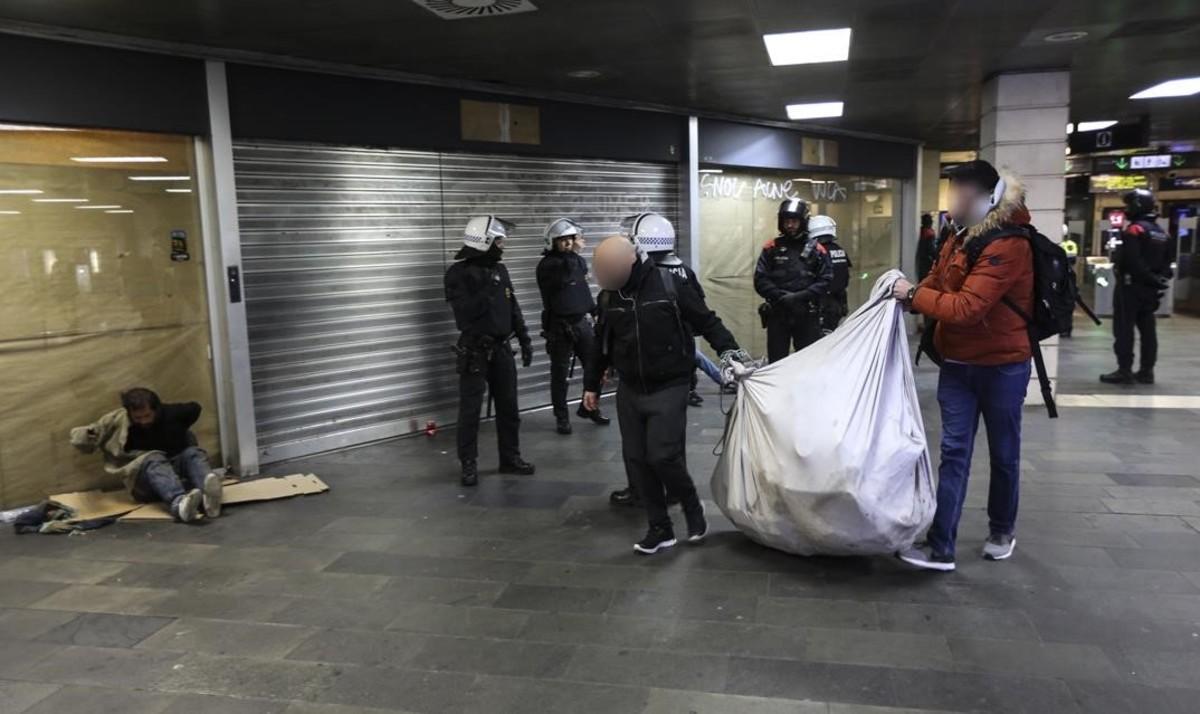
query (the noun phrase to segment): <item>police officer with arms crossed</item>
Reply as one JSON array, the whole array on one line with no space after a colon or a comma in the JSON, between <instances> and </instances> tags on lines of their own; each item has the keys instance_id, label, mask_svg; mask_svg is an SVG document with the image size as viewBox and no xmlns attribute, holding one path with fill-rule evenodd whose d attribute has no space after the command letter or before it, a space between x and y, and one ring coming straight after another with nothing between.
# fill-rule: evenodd
<instances>
[{"instance_id":1,"label":"police officer with arms crossed","mask_svg":"<svg viewBox=\"0 0 1200 714\"><path fill-rule=\"evenodd\" d=\"M501 262L504 239L511 224L493 215L471 217L464 232L463 247L455 256L456 262L447 270L444 280L446 299L451 304L460 336L455 348L460 384L457 444L464 486L475 486L478 480L477 459L478 429L485 391L489 389L496 408L496 426L500 456L499 473L534 474L534 466L522 459L519 450L519 422L516 369L510 342L514 334L519 341L523 366L529 367L533 358L532 344L506 268Z\"/></svg>"},{"instance_id":2,"label":"police officer with arms crossed","mask_svg":"<svg viewBox=\"0 0 1200 714\"><path fill-rule=\"evenodd\" d=\"M649 529L646 536L634 546L635 551L649 555L677 543L666 502L667 492L680 498L686 520L688 542L697 543L708 533L703 508L685 463L688 382L694 369L693 331L702 334L722 357L723 364L729 368L733 361L750 362L749 356L739 349L734 338L694 290L681 290L671 275L658 266L624 236L607 238L595 252L594 269L601 288L597 337L586 371L584 402L589 409L596 407L603 374L612 365L620 375L616 401L621 432L623 457L647 511Z\"/></svg>"},{"instance_id":3,"label":"police officer with arms crossed","mask_svg":"<svg viewBox=\"0 0 1200 714\"><path fill-rule=\"evenodd\" d=\"M820 318L822 331L826 334L833 331L848 312L848 297L847 292L851 269L853 265L845 249L836 242L837 223L830 217L823 215L813 215L808 220L808 235L826 249L832 268L832 279L827 293L822 297Z\"/></svg>"},{"instance_id":4,"label":"police officer with arms crossed","mask_svg":"<svg viewBox=\"0 0 1200 714\"><path fill-rule=\"evenodd\" d=\"M1113 384L1154 383L1154 368L1157 357L1156 311L1169 284L1171 276L1169 236L1158 224L1154 195L1147 189L1136 189L1123 196L1128 222L1122 233L1122 241L1114 257L1114 271L1116 282L1113 298L1113 313L1114 350L1118 363L1118 370L1100 376L1102 382ZM1141 338L1141 354L1140 369L1133 373L1135 326Z\"/></svg>"},{"instance_id":5,"label":"police officer with arms crossed","mask_svg":"<svg viewBox=\"0 0 1200 714\"><path fill-rule=\"evenodd\" d=\"M819 312L820 303L833 279L832 265L825 247L806 235L810 209L802 199L792 198L780 203L777 225L781 235L765 244L756 266L754 280L756 292L766 301L759 309L767 334L769 361L773 363L788 356L791 345L800 351L821 337Z\"/></svg>"},{"instance_id":6,"label":"police officer with arms crossed","mask_svg":"<svg viewBox=\"0 0 1200 714\"><path fill-rule=\"evenodd\" d=\"M567 218L560 218L550 223L545 232L546 248L535 272L543 306L541 318L543 335L551 364L551 396L557 432L564 435L572 433L567 404L567 382L572 360L577 355L585 364L590 355L594 329L590 316L595 309L595 304L587 278L588 268L585 259L574 250L577 237L582 235L581 226ZM608 425L611 421L597 410L588 412L581 403L577 415L601 425Z\"/></svg>"}]
</instances>

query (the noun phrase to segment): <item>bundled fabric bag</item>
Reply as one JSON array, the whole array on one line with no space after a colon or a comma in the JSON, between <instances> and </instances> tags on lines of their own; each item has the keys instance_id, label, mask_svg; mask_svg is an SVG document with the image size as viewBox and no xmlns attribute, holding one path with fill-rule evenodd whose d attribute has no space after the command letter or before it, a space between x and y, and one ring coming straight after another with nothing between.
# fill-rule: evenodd
<instances>
[{"instance_id":1,"label":"bundled fabric bag","mask_svg":"<svg viewBox=\"0 0 1200 714\"><path fill-rule=\"evenodd\" d=\"M893 269L875 283L869 300L835 331L804 350L743 377L726 429L723 449L711 482L714 499L726 516L747 536L765 545L797 554L863 555L891 553L909 546L929 527L936 505L935 485L913 375L901 304L891 298L891 286L903 274Z\"/></svg>"}]
</instances>

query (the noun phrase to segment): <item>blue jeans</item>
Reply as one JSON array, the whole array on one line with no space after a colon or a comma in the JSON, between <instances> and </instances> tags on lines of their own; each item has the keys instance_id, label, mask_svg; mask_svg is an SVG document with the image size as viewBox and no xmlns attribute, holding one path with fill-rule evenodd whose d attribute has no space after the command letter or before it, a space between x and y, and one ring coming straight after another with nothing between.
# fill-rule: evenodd
<instances>
[{"instance_id":1,"label":"blue jeans","mask_svg":"<svg viewBox=\"0 0 1200 714\"><path fill-rule=\"evenodd\" d=\"M987 433L991 468L987 507L990 533L994 535L1013 535L1018 508L1022 409L1031 371L1030 362L1025 362L996 366L979 366L946 362L941 369L938 386L938 397L942 420L941 459L937 492L937 510L926 539L935 555L954 556L957 530L967 490L967 484L980 415L982 415Z\"/></svg>"},{"instance_id":2,"label":"blue jeans","mask_svg":"<svg viewBox=\"0 0 1200 714\"><path fill-rule=\"evenodd\" d=\"M697 366L713 381L719 386L723 385L719 366L710 359L703 352L697 348L695 351L695 361Z\"/></svg>"},{"instance_id":3,"label":"blue jeans","mask_svg":"<svg viewBox=\"0 0 1200 714\"><path fill-rule=\"evenodd\" d=\"M160 453L147 457L140 466L132 494L135 500L148 503L159 501L171 507L180 496L193 489L202 488L204 479L212 470L205 451L197 446L190 446L174 456L168 457Z\"/></svg>"}]
</instances>

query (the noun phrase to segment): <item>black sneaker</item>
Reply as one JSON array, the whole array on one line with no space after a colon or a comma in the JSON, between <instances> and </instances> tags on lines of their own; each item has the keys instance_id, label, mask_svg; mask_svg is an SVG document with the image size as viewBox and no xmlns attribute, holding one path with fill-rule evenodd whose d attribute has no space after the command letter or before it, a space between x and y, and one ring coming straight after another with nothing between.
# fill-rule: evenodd
<instances>
[{"instance_id":1,"label":"black sneaker","mask_svg":"<svg viewBox=\"0 0 1200 714\"><path fill-rule=\"evenodd\" d=\"M635 552L643 554L653 554L667 548L673 547L677 542L672 531L668 529L658 528L650 528L644 538L633 546Z\"/></svg>"},{"instance_id":2,"label":"black sneaker","mask_svg":"<svg viewBox=\"0 0 1200 714\"><path fill-rule=\"evenodd\" d=\"M581 418L589 420L598 425L606 426L611 423L611 419L602 415L599 409L591 411L586 410L581 404L576 413Z\"/></svg>"},{"instance_id":3,"label":"black sneaker","mask_svg":"<svg viewBox=\"0 0 1200 714\"><path fill-rule=\"evenodd\" d=\"M536 472L534 465L524 460L518 455L509 460L502 462L499 467L499 473L505 474L526 475L532 475Z\"/></svg>"},{"instance_id":4,"label":"black sneaker","mask_svg":"<svg viewBox=\"0 0 1200 714\"><path fill-rule=\"evenodd\" d=\"M1113 372L1101 375L1099 379L1102 383L1111 384L1129 385L1134 383L1134 376L1130 371L1119 369Z\"/></svg>"},{"instance_id":5,"label":"black sneaker","mask_svg":"<svg viewBox=\"0 0 1200 714\"><path fill-rule=\"evenodd\" d=\"M564 417L556 418L556 430L559 435L571 435L573 430L568 418Z\"/></svg>"},{"instance_id":6,"label":"black sneaker","mask_svg":"<svg viewBox=\"0 0 1200 714\"><path fill-rule=\"evenodd\" d=\"M1134 374L1134 378L1138 383L1152 385L1155 383L1155 379L1153 370L1140 370Z\"/></svg>"},{"instance_id":7,"label":"black sneaker","mask_svg":"<svg viewBox=\"0 0 1200 714\"><path fill-rule=\"evenodd\" d=\"M692 514L685 513L685 518L687 522L687 541L692 544L698 544L703 541L708 531L708 525L705 515L705 511L703 502L699 502L699 510Z\"/></svg>"},{"instance_id":8,"label":"black sneaker","mask_svg":"<svg viewBox=\"0 0 1200 714\"><path fill-rule=\"evenodd\" d=\"M610 504L617 506L636 507L641 505L640 499L634 489L628 487L614 491L610 495Z\"/></svg>"},{"instance_id":9,"label":"black sneaker","mask_svg":"<svg viewBox=\"0 0 1200 714\"><path fill-rule=\"evenodd\" d=\"M466 487L472 487L477 485L478 479L477 462L473 459L468 459L461 462L462 473L461 478L461 484Z\"/></svg>"},{"instance_id":10,"label":"black sneaker","mask_svg":"<svg viewBox=\"0 0 1200 714\"><path fill-rule=\"evenodd\" d=\"M704 401L702 397L694 390L689 392L688 399L688 405L694 407L698 407L702 405Z\"/></svg>"}]
</instances>

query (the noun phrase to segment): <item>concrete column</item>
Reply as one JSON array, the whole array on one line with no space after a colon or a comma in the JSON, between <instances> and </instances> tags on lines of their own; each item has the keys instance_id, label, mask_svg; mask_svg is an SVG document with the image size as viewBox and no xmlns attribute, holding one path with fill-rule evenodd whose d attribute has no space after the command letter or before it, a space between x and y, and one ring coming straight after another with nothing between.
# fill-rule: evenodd
<instances>
[{"instance_id":1,"label":"concrete column","mask_svg":"<svg viewBox=\"0 0 1200 714\"><path fill-rule=\"evenodd\" d=\"M1047 236L1056 241L1061 240L1061 227L1064 221L1065 189L1064 175L1066 138L1065 127L1069 120L1069 73L1064 71L999 75L985 82L981 108L979 157L1002 169L1009 169L1023 179L1026 187L1026 202L1035 225ZM1053 337L1041 343L1048 372L1056 388L1058 361L1058 337ZM1035 373L1026 403L1042 404Z\"/></svg>"}]
</instances>

